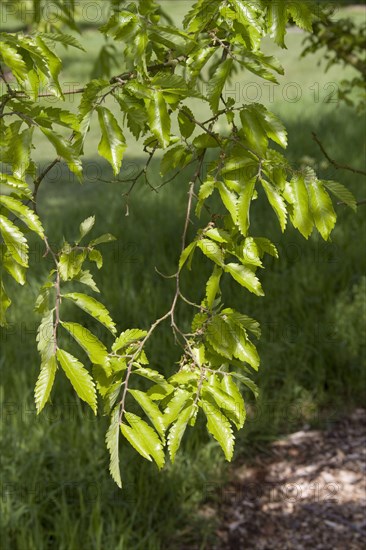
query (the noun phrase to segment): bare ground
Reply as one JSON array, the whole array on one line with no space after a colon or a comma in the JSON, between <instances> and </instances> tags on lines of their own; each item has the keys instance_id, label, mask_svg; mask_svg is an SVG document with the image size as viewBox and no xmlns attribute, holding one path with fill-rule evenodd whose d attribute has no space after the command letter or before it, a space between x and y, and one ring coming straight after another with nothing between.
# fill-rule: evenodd
<instances>
[{"instance_id":1,"label":"bare ground","mask_svg":"<svg viewBox=\"0 0 366 550\"><path fill-rule=\"evenodd\" d=\"M221 491L217 504L206 505L201 511L203 515L218 519L218 527L216 531L216 544L205 549L218 550L359 550L366 549L366 409L357 409L349 416L334 424L326 431L305 430L297 432L272 444L269 453L264 456L256 457L254 462L234 466L228 486Z\"/></svg>"}]
</instances>

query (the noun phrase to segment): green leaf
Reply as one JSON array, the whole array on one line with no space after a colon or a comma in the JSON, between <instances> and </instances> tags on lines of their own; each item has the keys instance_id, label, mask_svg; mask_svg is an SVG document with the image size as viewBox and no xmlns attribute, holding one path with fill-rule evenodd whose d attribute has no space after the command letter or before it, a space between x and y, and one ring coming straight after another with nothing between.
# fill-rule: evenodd
<instances>
[{"instance_id":1,"label":"green leaf","mask_svg":"<svg viewBox=\"0 0 366 550\"><path fill-rule=\"evenodd\" d=\"M206 256L214 262L219 266L224 266L224 253L220 247L213 241L209 239L203 238L197 241L197 245L204 254Z\"/></svg>"},{"instance_id":2,"label":"green leaf","mask_svg":"<svg viewBox=\"0 0 366 550\"><path fill-rule=\"evenodd\" d=\"M8 66L11 70L18 82L25 82L27 75L27 67L23 59L16 49L11 46L2 40L0 43L0 54L6 66Z\"/></svg>"},{"instance_id":3,"label":"green leaf","mask_svg":"<svg viewBox=\"0 0 366 550\"><path fill-rule=\"evenodd\" d=\"M195 241L191 243L182 251L179 261L179 270L181 270L186 262L189 258L192 258L194 251L197 245L197 241Z\"/></svg>"},{"instance_id":4,"label":"green leaf","mask_svg":"<svg viewBox=\"0 0 366 550\"><path fill-rule=\"evenodd\" d=\"M95 217L94 215L87 218L80 224L79 229L79 237L77 241L76 240L76 244L79 244L84 237L90 232L93 227L95 223Z\"/></svg>"},{"instance_id":5,"label":"green leaf","mask_svg":"<svg viewBox=\"0 0 366 550\"><path fill-rule=\"evenodd\" d=\"M152 457L160 470L163 467L165 462L165 458L161 441L154 429L139 417L133 413L125 412L124 415L131 427L128 426L122 423L121 428L122 433L132 446L146 459L151 460Z\"/></svg>"},{"instance_id":6,"label":"green leaf","mask_svg":"<svg viewBox=\"0 0 366 550\"><path fill-rule=\"evenodd\" d=\"M25 267L28 267L28 246L27 241L23 234L16 225L7 218L1 215L0 216L0 230L1 234L11 256L16 262Z\"/></svg>"},{"instance_id":7,"label":"green leaf","mask_svg":"<svg viewBox=\"0 0 366 550\"><path fill-rule=\"evenodd\" d=\"M351 192L343 185L337 182L325 180L321 180L321 184L325 186L328 190L345 204L356 212L357 206L356 200Z\"/></svg>"},{"instance_id":8,"label":"green leaf","mask_svg":"<svg viewBox=\"0 0 366 550\"><path fill-rule=\"evenodd\" d=\"M207 97L211 108L214 113L218 112L220 98L225 84L230 74L232 67L233 63L233 59L229 57L226 60L219 64L215 72L208 82Z\"/></svg>"},{"instance_id":9,"label":"green leaf","mask_svg":"<svg viewBox=\"0 0 366 550\"><path fill-rule=\"evenodd\" d=\"M286 48L284 38L286 31L286 26L288 19L286 6L287 2L284 1L280 2L269 2L267 5L267 13L268 23L270 28L271 34L277 44L283 48Z\"/></svg>"},{"instance_id":10,"label":"green leaf","mask_svg":"<svg viewBox=\"0 0 366 550\"><path fill-rule=\"evenodd\" d=\"M67 377L70 381L79 398L86 402L92 409L95 415L97 412L97 399L95 385L91 376L81 363L73 356L64 350L58 349L57 352L57 358Z\"/></svg>"},{"instance_id":11,"label":"green leaf","mask_svg":"<svg viewBox=\"0 0 366 550\"><path fill-rule=\"evenodd\" d=\"M263 296L264 294L260 283L258 279L253 272L248 268L242 265L234 263L230 263L225 266L224 270L230 274L239 284L258 296Z\"/></svg>"},{"instance_id":12,"label":"green leaf","mask_svg":"<svg viewBox=\"0 0 366 550\"><path fill-rule=\"evenodd\" d=\"M80 293L70 293L63 295L64 298L72 300L75 304L96 319L107 328L108 328L114 335L116 331L115 324L112 320L108 311L106 307L94 298L84 294Z\"/></svg>"},{"instance_id":13,"label":"green leaf","mask_svg":"<svg viewBox=\"0 0 366 550\"><path fill-rule=\"evenodd\" d=\"M178 168L182 168L187 165L192 155L183 144L179 144L166 152L163 157L160 164L160 173L163 177L170 171Z\"/></svg>"},{"instance_id":14,"label":"green leaf","mask_svg":"<svg viewBox=\"0 0 366 550\"><path fill-rule=\"evenodd\" d=\"M193 146L199 149L216 148L220 146L220 140L218 135L216 134L212 134L204 133L197 136L193 139Z\"/></svg>"},{"instance_id":15,"label":"green leaf","mask_svg":"<svg viewBox=\"0 0 366 550\"><path fill-rule=\"evenodd\" d=\"M103 258L99 250L93 249L94 250L90 250L88 256L90 261L91 261L95 262L98 269L100 269L103 265Z\"/></svg>"},{"instance_id":16,"label":"green leaf","mask_svg":"<svg viewBox=\"0 0 366 550\"><path fill-rule=\"evenodd\" d=\"M255 187L257 176L248 180L244 185L239 197L237 204L237 218L238 226L243 236L247 236L250 224L250 206L252 199Z\"/></svg>"},{"instance_id":17,"label":"green leaf","mask_svg":"<svg viewBox=\"0 0 366 550\"><path fill-rule=\"evenodd\" d=\"M13 277L13 279L21 285L24 285L26 281L26 268L25 268L15 261L13 259L11 255L5 245L0 245L0 259L2 267Z\"/></svg>"},{"instance_id":18,"label":"green leaf","mask_svg":"<svg viewBox=\"0 0 366 550\"><path fill-rule=\"evenodd\" d=\"M170 142L170 135L171 121L164 98L163 93L155 89L153 97L151 100L146 100L146 104L150 128L152 132L158 140L161 146L166 149Z\"/></svg>"},{"instance_id":19,"label":"green leaf","mask_svg":"<svg viewBox=\"0 0 366 550\"><path fill-rule=\"evenodd\" d=\"M179 417L181 411L186 405L191 396L189 392L181 388L176 388L173 395L169 401L164 411L163 422L166 429Z\"/></svg>"},{"instance_id":20,"label":"green leaf","mask_svg":"<svg viewBox=\"0 0 366 550\"><path fill-rule=\"evenodd\" d=\"M252 239L255 243L257 247L260 252L260 257L261 257L266 253L276 258L278 258L279 257L277 248L276 247L269 239L261 237L256 237Z\"/></svg>"},{"instance_id":21,"label":"green leaf","mask_svg":"<svg viewBox=\"0 0 366 550\"><path fill-rule=\"evenodd\" d=\"M180 385L186 386L190 384L197 385L198 377L199 379L199 374L196 370L192 371L191 369L187 368L188 369L183 369L179 371L168 379L168 382L176 386L182 386Z\"/></svg>"},{"instance_id":22,"label":"green leaf","mask_svg":"<svg viewBox=\"0 0 366 550\"><path fill-rule=\"evenodd\" d=\"M205 334L206 338L209 343L217 353L230 360L233 356L233 352L235 343L230 332L227 324L221 316L215 315L210 321L207 326L207 330Z\"/></svg>"},{"instance_id":23,"label":"green leaf","mask_svg":"<svg viewBox=\"0 0 366 550\"><path fill-rule=\"evenodd\" d=\"M315 225L324 240L327 240L336 222L336 215L333 208L332 202L329 196L321 182L320 183L315 177L309 184L308 188L310 200L310 208L314 219Z\"/></svg>"},{"instance_id":24,"label":"green leaf","mask_svg":"<svg viewBox=\"0 0 366 550\"><path fill-rule=\"evenodd\" d=\"M107 233L91 241L90 240L89 247L91 247L96 246L100 244L111 242L116 240L116 238L112 235L108 233Z\"/></svg>"},{"instance_id":25,"label":"green leaf","mask_svg":"<svg viewBox=\"0 0 366 550\"><path fill-rule=\"evenodd\" d=\"M0 203L13 213L27 225L29 229L35 232L42 238L44 238L44 234L42 225L37 215L32 210L17 199L9 196L2 195L0 198Z\"/></svg>"},{"instance_id":26,"label":"green leaf","mask_svg":"<svg viewBox=\"0 0 366 550\"><path fill-rule=\"evenodd\" d=\"M58 56L52 51L42 39L39 34L36 38L37 45L41 52L46 63L53 81L53 84L56 89L56 96L62 99L64 98L63 93L58 80L58 77L62 67L62 63Z\"/></svg>"},{"instance_id":27,"label":"green leaf","mask_svg":"<svg viewBox=\"0 0 366 550\"><path fill-rule=\"evenodd\" d=\"M86 257L87 252L84 250L73 250L68 247L68 251L61 254L59 260L58 266L60 275L62 280L65 281L74 279L80 272L83 263Z\"/></svg>"},{"instance_id":28,"label":"green leaf","mask_svg":"<svg viewBox=\"0 0 366 550\"><path fill-rule=\"evenodd\" d=\"M15 138L11 142L9 151L12 159L13 175L18 178L24 178L30 163L30 154L32 142L34 127L32 126L18 133Z\"/></svg>"},{"instance_id":29,"label":"green leaf","mask_svg":"<svg viewBox=\"0 0 366 550\"><path fill-rule=\"evenodd\" d=\"M11 300L8 296L5 289L4 285L2 281L0 281L0 326L5 328L6 324L6 313L11 304Z\"/></svg>"},{"instance_id":30,"label":"green leaf","mask_svg":"<svg viewBox=\"0 0 366 550\"><path fill-rule=\"evenodd\" d=\"M139 329L128 329L121 333L112 346L112 352L116 352L123 348L127 347L127 346L140 340L146 336L147 332L143 330Z\"/></svg>"},{"instance_id":31,"label":"green leaf","mask_svg":"<svg viewBox=\"0 0 366 550\"><path fill-rule=\"evenodd\" d=\"M273 209L279 221L282 233L286 229L287 216L287 212L286 205L283 199L275 187L268 182L261 178L260 180L262 185L264 189L269 202Z\"/></svg>"},{"instance_id":32,"label":"green leaf","mask_svg":"<svg viewBox=\"0 0 366 550\"><path fill-rule=\"evenodd\" d=\"M231 308L227 308L222 310L221 314L228 316L237 324L242 325L245 329L249 331L253 334L258 338L260 338L261 334L260 326L258 322L254 319L243 314L233 310Z\"/></svg>"},{"instance_id":33,"label":"green leaf","mask_svg":"<svg viewBox=\"0 0 366 550\"><path fill-rule=\"evenodd\" d=\"M205 399L206 392L212 396L217 405L230 420L232 420L238 429L242 427L244 423L242 408L244 404L240 392L235 393L234 396L227 392L216 376L212 375L209 380L203 383L202 392L202 399ZM224 380L229 377L223 376ZM234 383L233 386L237 389ZM238 399L238 393L239 395L239 402Z\"/></svg>"},{"instance_id":34,"label":"green leaf","mask_svg":"<svg viewBox=\"0 0 366 550\"><path fill-rule=\"evenodd\" d=\"M59 135L53 130L40 126L39 128L56 150L57 154L65 160L70 170L78 176L81 176L82 172L82 164L78 154L70 143L66 141L63 137Z\"/></svg>"},{"instance_id":35,"label":"green leaf","mask_svg":"<svg viewBox=\"0 0 366 550\"><path fill-rule=\"evenodd\" d=\"M25 197L29 199L32 199L32 194L27 183L17 178L11 176L7 174L0 174L0 185L8 188L11 193L15 194L20 197Z\"/></svg>"},{"instance_id":36,"label":"green leaf","mask_svg":"<svg viewBox=\"0 0 366 550\"><path fill-rule=\"evenodd\" d=\"M230 214L234 224L236 224L237 220L237 197L235 193L229 190L225 184L220 181L216 182L216 186L219 191L221 199L226 208Z\"/></svg>"},{"instance_id":37,"label":"green leaf","mask_svg":"<svg viewBox=\"0 0 366 550\"><path fill-rule=\"evenodd\" d=\"M111 417L111 421L108 430L106 434L106 445L109 451L110 455L110 459L109 470L111 475L113 479L116 483L118 487L122 487L119 464L119 442L120 424L119 419L120 409L119 404L112 412Z\"/></svg>"},{"instance_id":38,"label":"green leaf","mask_svg":"<svg viewBox=\"0 0 366 550\"><path fill-rule=\"evenodd\" d=\"M48 40L52 42L58 42L67 47L67 46L71 46L79 49L85 52L86 51L84 47L82 45L74 36L61 33L42 33L42 38Z\"/></svg>"},{"instance_id":39,"label":"green leaf","mask_svg":"<svg viewBox=\"0 0 366 550\"><path fill-rule=\"evenodd\" d=\"M178 121L181 134L184 138L188 139L192 134L195 128L194 116L191 110L187 106L183 106L179 111L178 116Z\"/></svg>"},{"instance_id":40,"label":"green leaf","mask_svg":"<svg viewBox=\"0 0 366 550\"><path fill-rule=\"evenodd\" d=\"M202 407L207 419L207 429L213 436L220 445L225 455L226 460L231 461L233 454L235 437L234 437L230 423L221 411L210 401L202 401Z\"/></svg>"},{"instance_id":41,"label":"green leaf","mask_svg":"<svg viewBox=\"0 0 366 550\"><path fill-rule=\"evenodd\" d=\"M230 373L232 377L236 378L250 389L255 397L257 399L259 395L259 391L257 386L254 381L253 381L241 373L234 372Z\"/></svg>"},{"instance_id":42,"label":"green leaf","mask_svg":"<svg viewBox=\"0 0 366 550\"><path fill-rule=\"evenodd\" d=\"M50 311L46 311L44 315L38 328L36 340L37 340L37 348L40 354L42 359L42 363L49 361L51 357L55 354L56 345L54 335L53 315L53 311L51 309Z\"/></svg>"},{"instance_id":43,"label":"green leaf","mask_svg":"<svg viewBox=\"0 0 366 550\"><path fill-rule=\"evenodd\" d=\"M108 364L108 351L102 342L86 328L78 323L70 322L61 322L61 325L65 328L84 350L93 364L97 364L105 366Z\"/></svg>"},{"instance_id":44,"label":"green leaf","mask_svg":"<svg viewBox=\"0 0 366 550\"><path fill-rule=\"evenodd\" d=\"M146 367L141 367L135 368L135 370L134 368L133 373L145 378L156 383L157 384L168 391L169 391L170 387L170 386L166 380L165 380L164 376L157 371Z\"/></svg>"},{"instance_id":45,"label":"green leaf","mask_svg":"<svg viewBox=\"0 0 366 550\"><path fill-rule=\"evenodd\" d=\"M162 386L159 384L155 384L148 389L147 394L153 401L161 401L163 400L174 391L174 387L166 382L166 385Z\"/></svg>"},{"instance_id":46,"label":"green leaf","mask_svg":"<svg viewBox=\"0 0 366 550\"><path fill-rule=\"evenodd\" d=\"M258 353L255 346L249 340L243 327L231 316L226 316L222 311L222 316L223 316L227 325L226 334L230 334L231 346L232 355L241 361L250 364L253 369L258 370L260 361Z\"/></svg>"},{"instance_id":47,"label":"green leaf","mask_svg":"<svg viewBox=\"0 0 366 550\"><path fill-rule=\"evenodd\" d=\"M275 114L268 110L262 105L259 106L263 115L264 121L263 125L264 125L267 135L271 139L285 149L287 146L287 132L283 124L279 118Z\"/></svg>"},{"instance_id":48,"label":"green leaf","mask_svg":"<svg viewBox=\"0 0 366 550\"><path fill-rule=\"evenodd\" d=\"M99 106L96 109L98 113L98 118L101 130L101 139L98 146L98 153L110 163L113 169L114 174L118 176L121 166L123 154L127 146L122 131L117 122L117 121L111 111L105 107Z\"/></svg>"},{"instance_id":49,"label":"green leaf","mask_svg":"<svg viewBox=\"0 0 366 550\"><path fill-rule=\"evenodd\" d=\"M207 176L206 180L204 181L200 187L198 195L198 201L196 207L196 215L199 217L205 200L212 194L215 188L216 182L214 178L210 176Z\"/></svg>"},{"instance_id":50,"label":"green leaf","mask_svg":"<svg viewBox=\"0 0 366 550\"><path fill-rule=\"evenodd\" d=\"M240 117L242 124L242 129L241 131L245 137L251 150L257 153L260 157L264 158L268 147L268 140L263 122L263 115L257 104L253 104L244 107L240 112Z\"/></svg>"},{"instance_id":51,"label":"green leaf","mask_svg":"<svg viewBox=\"0 0 366 550\"><path fill-rule=\"evenodd\" d=\"M159 408L151 399L145 392L138 390L131 390L130 388L129 392L134 398L141 407L150 420L153 425L163 441L164 443L165 431L165 425L163 420L163 416Z\"/></svg>"},{"instance_id":52,"label":"green leaf","mask_svg":"<svg viewBox=\"0 0 366 550\"><path fill-rule=\"evenodd\" d=\"M246 416L246 412L244 400L242 395L239 390L237 386L230 375L225 375L222 380L221 385L223 389L232 399L235 403L235 410L232 414L233 421L234 421L238 429L242 428L245 422ZM226 413L228 412L224 406L224 408ZM229 415L227 416L231 419Z\"/></svg>"},{"instance_id":53,"label":"green leaf","mask_svg":"<svg viewBox=\"0 0 366 550\"><path fill-rule=\"evenodd\" d=\"M174 463L176 453L180 446L180 444L190 419L193 415L195 406L191 399L190 399L181 410L178 418L171 427L169 432L168 439L168 448L171 461Z\"/></svg>"},{"instance_id":54,"label":"green leaf","mask_svg":"<svg viewBox=\"0 0 366 550\"><path fill-rule=\"evenodd\" d=\"M294 227L298 229L303 236L307 239L313 230L313 220L309 206L309 197L303 175L294 175L290 182L290 187L294 198L293 209L292 213L289 214Z\"/></svg>"},{"instance_id":55,"label":"green leaf","mask_svg":"<svg viewBox=\"0 0 366 550\"><path fill-rule=\"evenodd\" d=\"M221 268L216 265L215 264L213 272L208 281L206 285L206 294L207 306L210 310L212 308L214 301L220 289L220 280L223 272Z\"/></svg>"},{"instance_id":56,"label":"green leaf","mask_svg":"<svg viewBox=\"0 0 366 550\"><path fill-rule=\"evenodd\" d=\"M57 368L57 363L56 358L53 354L46 362L42 362L41 367L40 373L36 383L34 392L37 415L41 412L49 398L53 385Z\"/></svg>"},{"instance_id":57,"label":"green leaf","mask_svg":"<svg viewBox=\"0 0 366 550\"><path fill-rule=\"evenodd\" d=\"M312 26L313 20L317 18L318 14L318 8L316 4L310 3L306 3L300 2L295 4L292 2L288 2L287 5L288 12L289 12L294 20L297 26L309 32L312 32Z\"/></svg>"},{"instance_id":58,"label":"green leaf","mask_svg":"<svg viewBox=\"0 0 366 550\"><path fill-rule=\"evenodd\" d=\"M98 293L100 292L89 270L81 270L75 277L74 275L74 280L83 284L87 286L93 290L93 291Z\"/></svg>"}]
</instances>

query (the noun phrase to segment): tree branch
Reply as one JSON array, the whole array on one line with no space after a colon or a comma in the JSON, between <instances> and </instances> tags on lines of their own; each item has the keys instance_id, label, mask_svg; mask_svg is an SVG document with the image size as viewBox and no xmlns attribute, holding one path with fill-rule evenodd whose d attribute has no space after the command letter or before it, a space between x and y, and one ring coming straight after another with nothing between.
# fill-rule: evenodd
<instances>
[{"instance_id":1,"label":"tree branch","mask_svg":"<svg viewBox=\"0 0 366 550\"><path fill-rule=\"evenodd\" d=\"M312 135L313 139L318 145L323 154L328 161L337 169L342 169L346 170L363 175L366 175L366 171L360 169L354 168L348 165L338 163L329 156L321 142L315 132L312 132Z\"/></svg>"}]
</instances>

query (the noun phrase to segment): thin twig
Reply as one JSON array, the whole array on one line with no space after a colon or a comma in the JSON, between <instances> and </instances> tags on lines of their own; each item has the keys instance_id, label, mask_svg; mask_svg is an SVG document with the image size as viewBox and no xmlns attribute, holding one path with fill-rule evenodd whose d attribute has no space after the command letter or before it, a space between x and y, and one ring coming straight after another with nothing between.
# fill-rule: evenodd
<instances>
[{"instance_id":1,"label":"thin twig","mask_svg":"<svg viewBox=\"0 0 366 550\"><path fill-rule=\"evenodd\" d=\"M312 136L314 140L318 145L326 159L337 169L342 169L346 170L363 175L366 175L366 171L352 167L348 165L338 163L329 156L320 140L319 139L315 132L312 132Z\"/></svg>"}]
</instances>

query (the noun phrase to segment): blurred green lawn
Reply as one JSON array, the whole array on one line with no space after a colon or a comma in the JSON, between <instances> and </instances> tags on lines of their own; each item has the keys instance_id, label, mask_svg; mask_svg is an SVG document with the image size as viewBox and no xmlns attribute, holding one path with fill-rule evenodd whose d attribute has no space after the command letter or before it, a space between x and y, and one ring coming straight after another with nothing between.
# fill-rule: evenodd
<instances>
[{"instance_id":1,"label":"blurred green lawn","mask_svg":"<svg viewBox=\"0 0 366 550\"><path fill-rule=\"evenodd\" d=\"M1 436L2 478L1 519L2 549L138 549L195 548L206 548L211 536L210 522L197 514L197 506L225 480L227 469L218 446L208 438L204 424L187 436L175 466L168 465L161 474L123 444L121 451L121 470L126 489L118 491L108 475L108 456L103 442L107 419L94 417L74 396L67 381L59 375L53 394L53 401L37 419L32 394L39 367L35 336L38 320L32 307L49 262L42 258L43 247L34 241L29 288L12 288L14 298L8 330L1 330ZM338 205L339 220L329 244L314 236L307 241L289 228L283 238L272 213L262 204L255 207L253 234L269 236L279 246L280 260L269 262L261 275L266 296L260 300L227 281L224 287L225 302L261 321L263 337L258 346L263 363L257 378L262 393L256 405L247 394L249 419L237 439L236 457L250 455L274 437L306 423L315 424L329 423L342 411L362 401L365 396L365 345L362 333L365 328L365 255L361 245L365 237L365 206L360 206L357 216ZM137 326L145 328L166 309L174 292L172 281L162 279L154 270L172 274L176 269L183 218L182 205L187 192L188 169L156 195L142 180L129 198L129 216L125 216L125 184L113 182L111 170L95 153L99 137L95 122L86 145L85 180L82 186L60 164L40 187L39 210L53 244L76 236L79 224L86 216L96 213L95 235L111 231L119 240L104 247L105 266L95 277L103 297L120 329ZM299 60L303 33L290 31L287 41L288 50L281 51L268 41L268 51L279 56L286 73L276 88L248 74L239 74L229 89L239 102L256 98L282 117L289 131L288 158L298 166L306 157L325 179L336 179L349 187L359 199L366 199L364 180L359 176L328 166L310 135L315 130L332 156L339 162L362 168L365 148L364 120L350 109L325 99L347 72L336 68L325 74L317 64L323 54ZM103 40L92 30L86 29L81 38L90 55L87 62L74 51L68 51L63 83L84 83ZM148 347L153 366L169 374L180 354L174 347L169 327L162 327ZM197 257L183 282L191 299L200 301L202 286L207 277L208 265ZM120 177L125 177L144 162L140 145L128 137L129 148ZM53 158L52 149L40 138L33 157L41 164ZM187 2L166 2L166 11L185 11ZM94 326L81 312L70 309L70 319ZM188 325L192 312L181 309L178 317L183 327ZM202 119L210 114L205 104L191 105ZM158 162L151 168L151 183L160 183Z\"/></svg>"}]
</instances>

